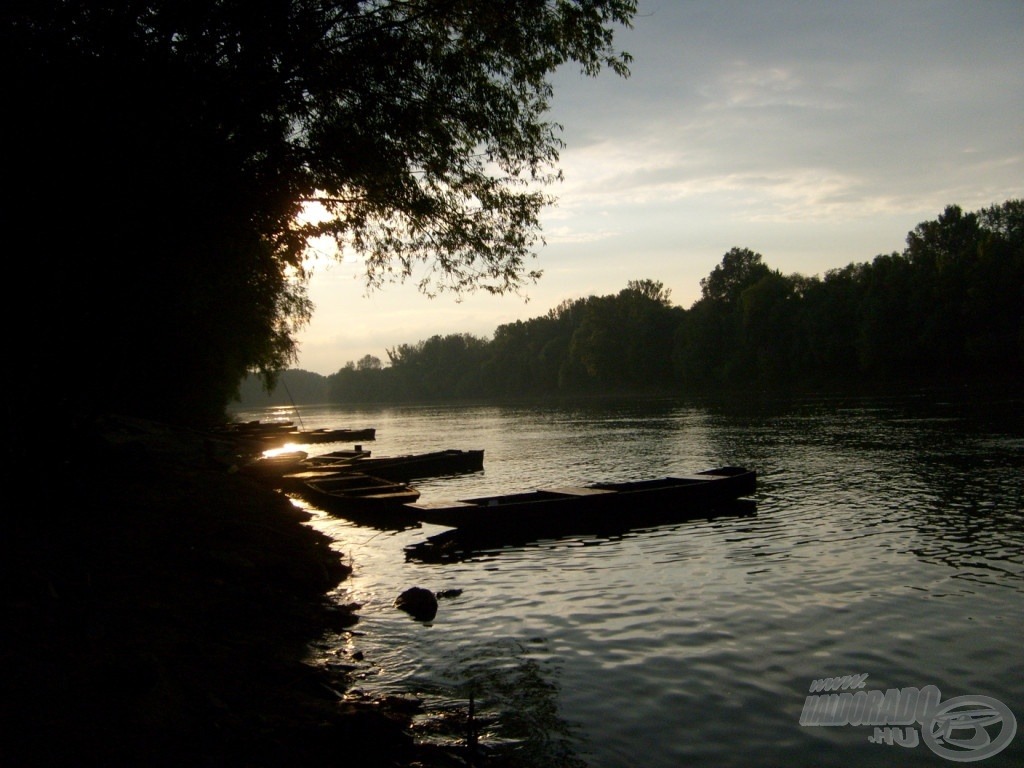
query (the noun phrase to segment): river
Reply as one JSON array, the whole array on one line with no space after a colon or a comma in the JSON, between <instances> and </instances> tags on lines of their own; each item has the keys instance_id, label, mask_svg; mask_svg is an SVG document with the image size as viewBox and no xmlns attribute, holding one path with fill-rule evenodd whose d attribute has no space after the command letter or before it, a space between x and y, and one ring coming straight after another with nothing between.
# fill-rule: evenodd
<instances>
[{"instance_id":1,"label":"river","mask_svg":"<svg viewBox=\"0 0 1024 768\"><path fill-rule=\"evenodd\" d=\"M681 766L936 766L979 759L987 766L1024 765L1024 735L1012 736L1014 720L1024 718L1024 400L1017 394L917 394L888 397L821 396L726 405L668 400L557 405L373 407L308 407L237 412L238 419L297 418L305 428L377 428L376 440L364 444L376 457L451 448L485 449L484 472L417 481L422 500L453 499L553 485L652 477L734 463L758 471L754 510L642 530L624 530L463 550L440 562L421 555L423 541L445 530L431 526L401 530L371 528L314 511L313 525L331 536L354 570L333 598L362 605L355 631L327 637L313 649L318 660L354 665L354 694L419 696L428 706L416 726L422 739L458 739L471 694L482 746L502 751L514 765L669 768ZM924 722L878 724L815 724L813 681L855 675L848 693L895 690L911 708L934 687L942 694L939 709L924 710ZM436 619L425 625L393 607L394 598L410 585L462 593L442 600ZM941 714L987 709L990 723L941 732ZM309 446L311 454L341 446Z\"/></svg>"}]
</instances>

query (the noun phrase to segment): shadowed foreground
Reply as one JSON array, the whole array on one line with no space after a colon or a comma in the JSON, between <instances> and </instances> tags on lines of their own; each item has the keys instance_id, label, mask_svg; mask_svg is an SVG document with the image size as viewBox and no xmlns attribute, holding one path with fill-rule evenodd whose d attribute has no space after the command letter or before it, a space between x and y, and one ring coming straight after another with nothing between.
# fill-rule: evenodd
<instances>
[{"instance_id":1,"label":"shadowed foreground","mask_svg":"<svg viewBox=\"0 0 1024 768\"><path fill-rule=\"evenodd\" d=\"M7 511L3 526L5 586L3 611L8 620L2 643L5 737L0 743L2 765L404 765L417 759L404 722L374 706L344 704L337 697L347 683L302 662L306 644L326 630L353 625L357 617L328 603L324 595L349 574L326 538L303 523L303 515L283 497L227 470L200 436L119 420L78 430L71 441L79 447L38 468L26 468L25 500Z\"/></svg>"}]
</instances>

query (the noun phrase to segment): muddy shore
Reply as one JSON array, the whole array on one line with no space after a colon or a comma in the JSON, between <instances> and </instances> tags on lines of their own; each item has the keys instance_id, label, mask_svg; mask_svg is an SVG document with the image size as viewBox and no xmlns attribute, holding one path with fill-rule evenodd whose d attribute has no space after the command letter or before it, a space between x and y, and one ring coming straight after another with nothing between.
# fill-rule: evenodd
<instances>
[{"instance_id":1,"label":"muddy shore","mask_svg":"<svg viewBox=\"0 0 1024 768\"><path fill-rule=\"evenodd\" d=\"M0 765L9 766L139 765L244 766L311 765L408 766L432 763L408 733L408 714L390 711L378 702L347 702L342 696L349 682L343 676L304 661L307 645L327 631L338 631L359 622L354 608L334 605L325 596L350 573L324 536L304 523L304 514L281 495L231 469L226 449L193 432L109 417L80 427L63 444L60 456L19 468L25 494L4 513L4 612L8 618L2 640L4 737L0 742Z\"/></svg>"}]
</instances>

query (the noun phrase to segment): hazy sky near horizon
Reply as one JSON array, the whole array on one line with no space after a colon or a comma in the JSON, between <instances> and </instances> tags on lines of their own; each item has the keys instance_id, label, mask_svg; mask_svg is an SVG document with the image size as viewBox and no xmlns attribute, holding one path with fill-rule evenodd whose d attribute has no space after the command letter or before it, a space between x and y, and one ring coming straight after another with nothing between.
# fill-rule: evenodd
<instances>
[{"instance_id":1,"label":"hazy sky near horizon","mask_svg":"<svg viewBox=\"0 0 1024 768\"><path fill-rule=\"evenodd\" d=\"M634 55L629 79L607 72L592 80L569 68L557 73L551 119L564 125L560 165L566 180L548 190L559 202L543 216L545 243L529 266L545 274L521 296L424 297L409 283L366 294L359 262L340 262L316 269L309 290L316 307L311 324L300 335L298 368L329 374L369 353L387 363L386 348L455 332L490 337L499 325L541 315L567 299L618 293L632 279L657 279L672 291L672 302L688 308L700 295L699 283L732 247L752 248L775 270L812 275L902 249L908 232L954 203L970 211L1024 196L1024 0L641 0L633 29L619 32L616 46Z\"/></svg>"}]
</instances>

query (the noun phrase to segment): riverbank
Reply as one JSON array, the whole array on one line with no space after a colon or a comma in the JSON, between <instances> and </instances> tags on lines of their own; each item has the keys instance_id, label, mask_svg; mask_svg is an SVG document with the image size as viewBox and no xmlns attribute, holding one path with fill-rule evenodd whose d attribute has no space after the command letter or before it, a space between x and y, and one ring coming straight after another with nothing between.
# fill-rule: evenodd
<instances>
[{"instance_id":1,"label":"riverbank","mask_svg":"<svg viewBox=\"0 0 1024 768\"><path fill-rule=\"evenodd\" d=\"M82 765L253 766L344 764L367 766L416 765L423 757L406 731L408 714L389 712L377 704L345 701L346 674L312 666L304 660L307 645L326 631L342 631L358 622L356 607L336 607L325 596L350 573L328 539L304 523L304 515L279 494L231 471L220 447L191 432L121 419L107 419L78 428L61 447L60 457L20 468L26 494L16 506L8 503L4 521L4 612L8 618L1 649L5 692L2 715L8 736L0 743L0 763L6 766Z\"/></svg>"}]
</instances>

